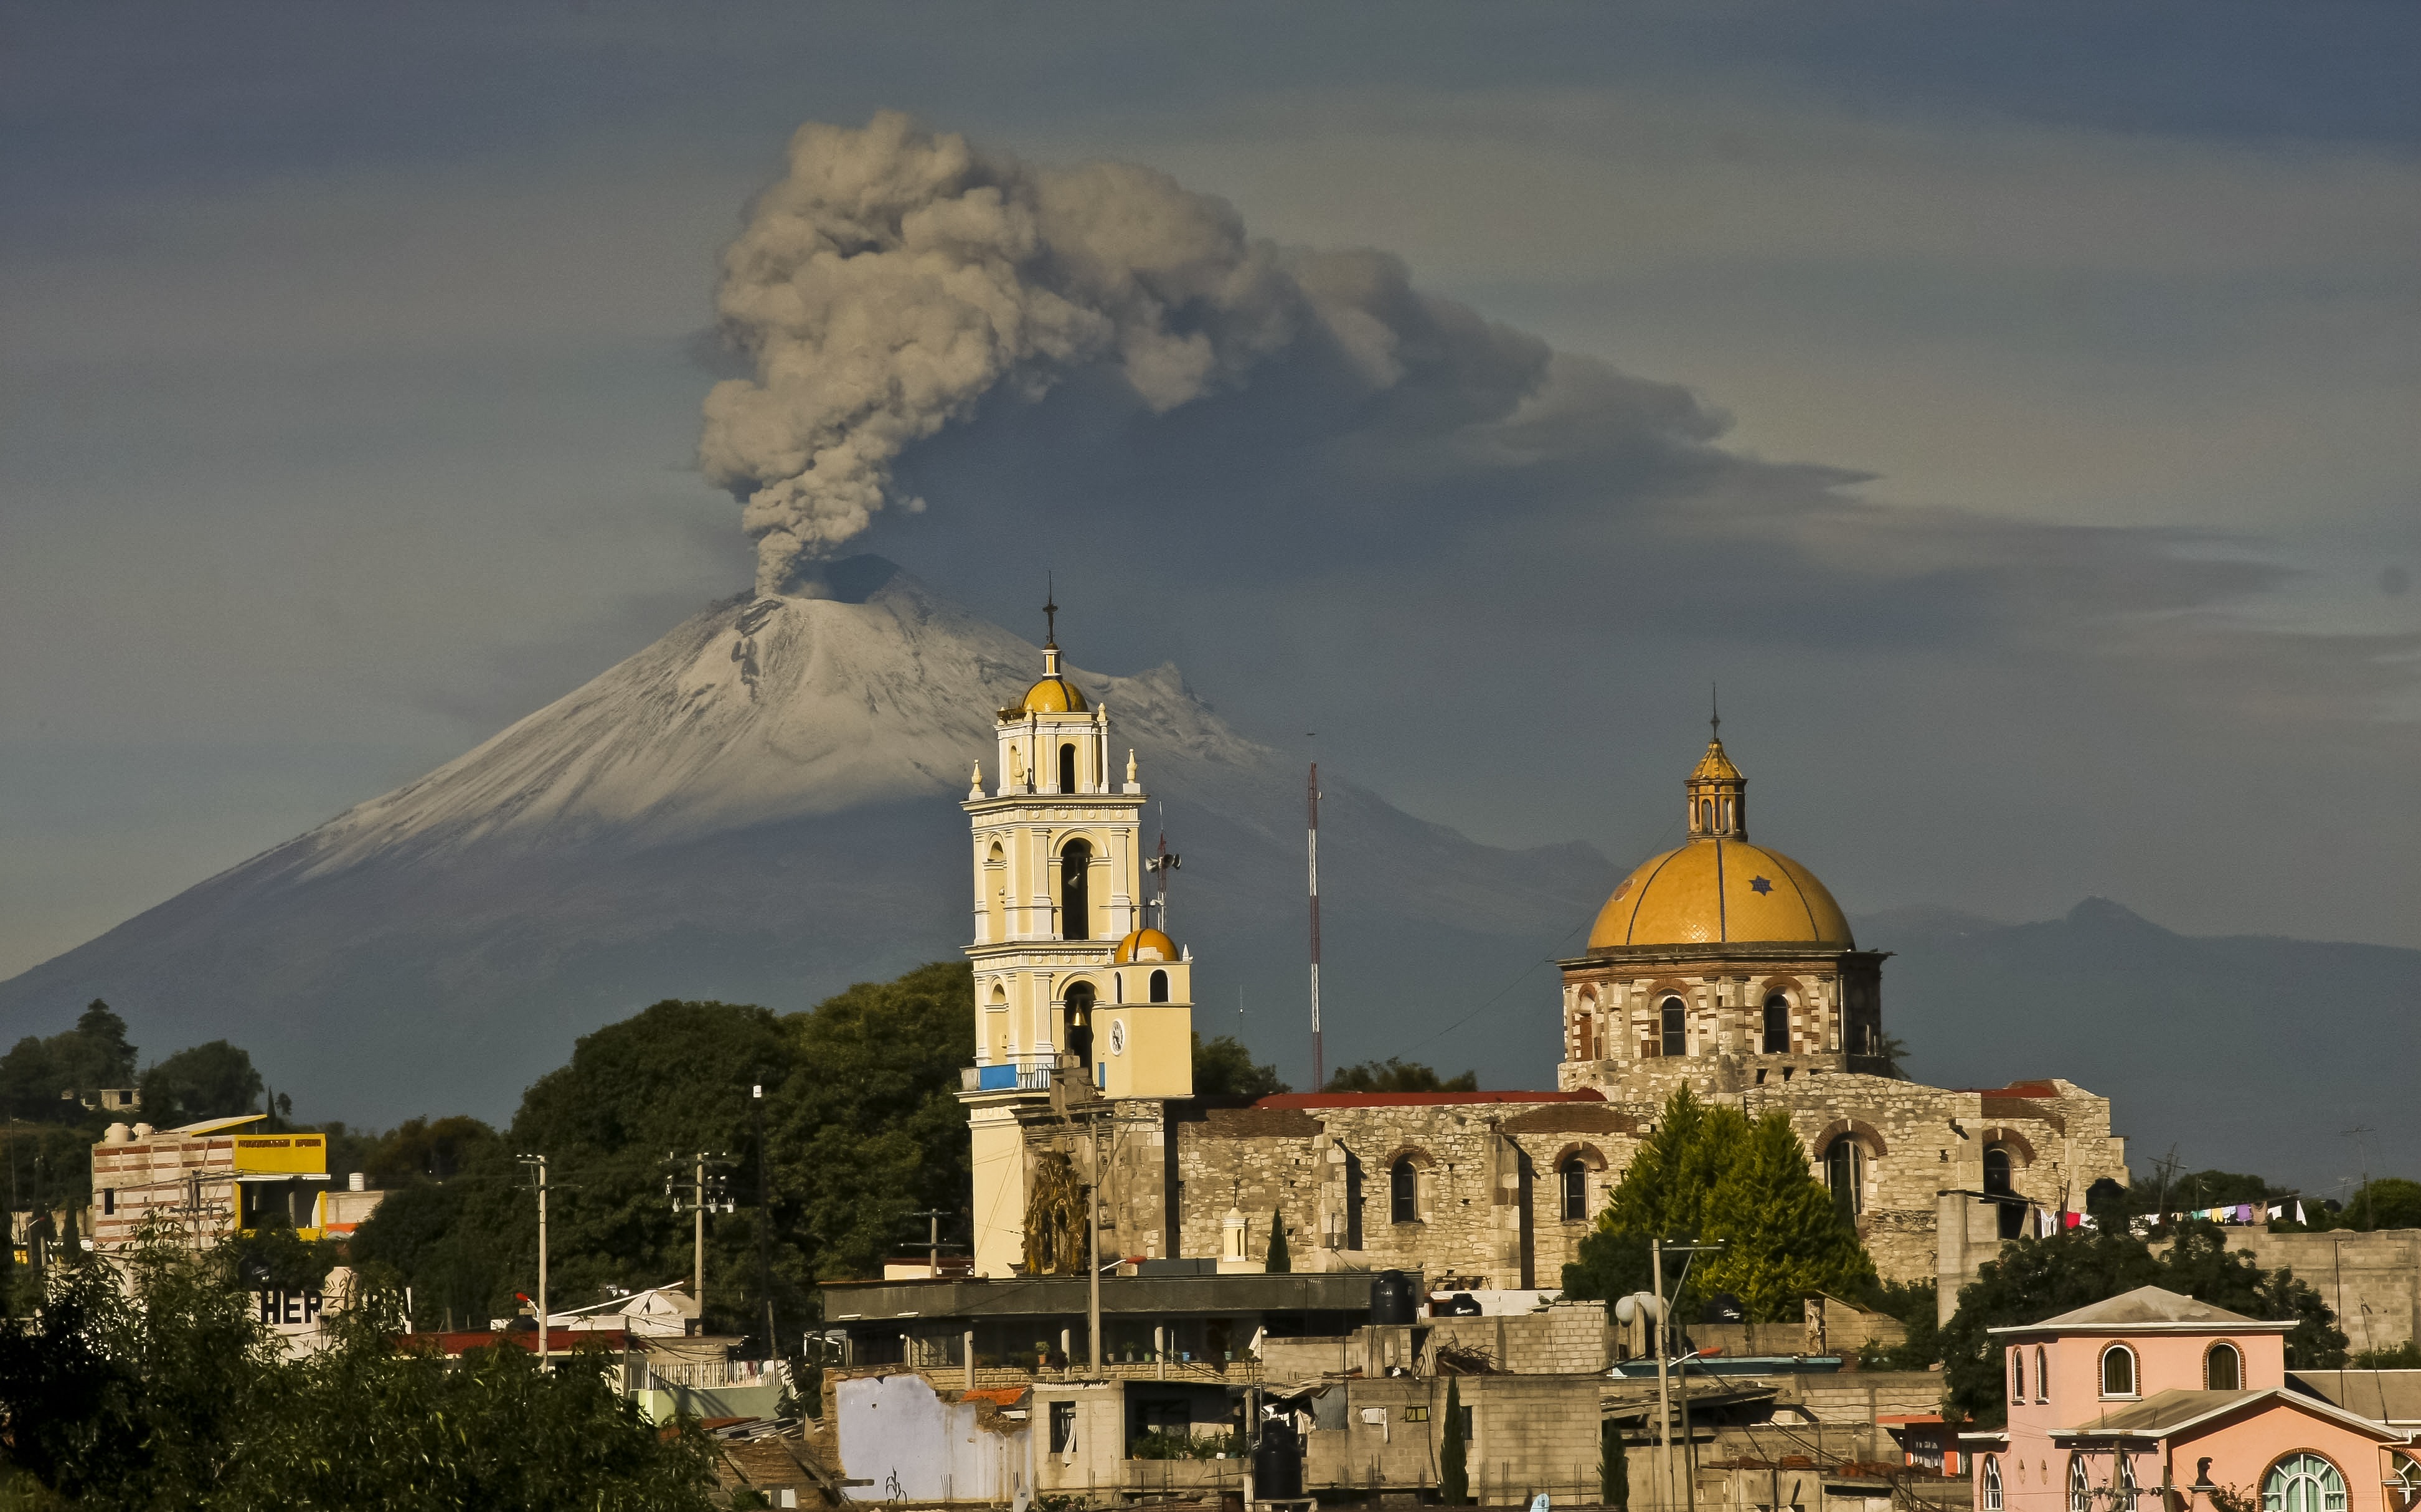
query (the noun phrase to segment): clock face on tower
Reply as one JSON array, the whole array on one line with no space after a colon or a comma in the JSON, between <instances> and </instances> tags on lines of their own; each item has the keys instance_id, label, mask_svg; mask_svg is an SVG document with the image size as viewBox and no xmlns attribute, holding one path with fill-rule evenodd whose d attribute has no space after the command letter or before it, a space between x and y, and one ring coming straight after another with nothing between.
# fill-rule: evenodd
<instances>
[{"instance_id":1,"label":"clock face on tower","mask_svg":"<svg viewBox=\"0 0 2421 1512\"><path fill-rule=\"evenodd\" d=\"M1114 1055L1123 1055L1126 1042L1126 1028L1124 1020L1114 1020L1110 1027L1109 1043L1110 1052Z\"/></svg>"}]
</instances>

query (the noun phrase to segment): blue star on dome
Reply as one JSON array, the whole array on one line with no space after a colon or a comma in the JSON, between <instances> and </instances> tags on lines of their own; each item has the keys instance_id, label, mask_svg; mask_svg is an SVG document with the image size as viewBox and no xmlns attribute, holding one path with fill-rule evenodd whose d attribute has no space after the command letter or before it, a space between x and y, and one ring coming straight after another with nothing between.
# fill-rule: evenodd
<instances>
[{"instance_id":1,"label":"blue star on dome","mask_svg":"<svg viewBox=\"0 0 2421 1512\"><path fill-rule=\"evenodd\" d=\"M1771 893L1773 885L1771 881L1760 875L1754 878L1749 884L1753 891L1762 895Z\"/></svg>"}]
</instances>

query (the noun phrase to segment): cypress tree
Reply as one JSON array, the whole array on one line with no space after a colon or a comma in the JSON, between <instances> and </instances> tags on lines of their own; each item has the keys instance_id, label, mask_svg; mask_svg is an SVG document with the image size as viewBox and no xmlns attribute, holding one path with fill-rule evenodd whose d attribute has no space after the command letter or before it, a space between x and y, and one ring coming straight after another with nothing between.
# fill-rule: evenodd
<instances>
[{"instance_id":1,"label":"cypress tree","mask_svg":"<svg viewBox=\"0 0 2421 1512\"><path fill-rule=\"evenodd\" d=\"M1801 1299L1817 1291L1855 1298L1874 1283L1876 1273L1851 1221L1839 1212L1825 1187L1814 1177L1804 1149L1782 1110L1771 1111L1758 1120L1706 1201L1706 1236L1723 1241L1725 1249L1702 1259L1695 1288L1699 1293L1730 1292L1741 1298L1752 1320L1777 1321L1794 1316Z\"/></svg>"},{"instance_id":2,"label":"cypress tree","mask_svg":"<svg viewBox=\"0 0 2421 1512\"><path fill-rule=\"evenodd\" d=\"M1603 1420L1601 1426L1601 1454L1600 1466L1601 1505L1626 1512L1629 1504L1629 1479L1626 1446L1619 1426L1612 1420Z\"/></svg>"},{"instance_id":3,"label":"cypress tree","mask_svg":"<svg viewBox=\"0 0 2421 1512\"><path fill-rule=\"evenodd\" d=\"M1290 1255L1281 1209L1273 1209L1271 1229L1271 1238L1266 1259L1266 1270L1273 1273L1290 1272Z\"/></svg>"},{"instance_id":4,"label":"cypress tree","mask_svg":"<svg viewBox=\"0 0 2421 1512\"><path fill-rule=\"evenodd\" d=\"M1466 1504L1469 1501L1466 1453L1462 1431L1462 1411L1460 1400L1458 1382L1450 1379L1445 1406L1445 1423L1440 1457L1441 1500L1449 1506Z\"/></svg>"}]
</instances>

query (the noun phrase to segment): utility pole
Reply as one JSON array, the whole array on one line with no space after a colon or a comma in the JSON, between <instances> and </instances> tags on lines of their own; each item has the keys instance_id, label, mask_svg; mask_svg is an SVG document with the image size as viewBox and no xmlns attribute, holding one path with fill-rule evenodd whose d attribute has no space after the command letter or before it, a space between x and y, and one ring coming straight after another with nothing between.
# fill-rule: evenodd
<instances>
[{"instance_id":1,"label":"utility pole","mask_svg":"<svg viewBox=\"0 0 2421 1512\"><path fill-rule=\"evenodd\" d=\"M1658 1471L1663 1494L1663 1504L1670 1508L1672 1486L1670 1444L1670 1411L1664 1325L1662 1269L1663 1240L1651 1237L1651 1286L1656 1302L1656 1311L1652 1320L1658 1388Z\"/></svg>"},{"instance_id":2,"label":"utility pole","mask_svg":"<svg viewBox=\"0 0 2421 1512\"><path fill-rule=\"evenodd\" d=\"M758 1169L758 1247L760 1266L760 1288L764 1302L767 1359L779 1358L771 1265L770 1163L764 1126L765 1097L761 1071L758 1080L752 1084L752 1102Z\"/></svg>"},{"instance_id":3,"label":"utility pole","mask_svg":"<svg viewBox=\"0 0 2421 1512\"><path fill-rule=\"evenodd\" d=\"M547 1231L548 1160L542 1155L524 1155L517 1158L518 1162L535 1169L538 1224L538 1353L540 1370L546 1369L549 1356L549 1321Z\"/></svg>"},{"instance_id":4,"label":"utility pole","mask_svg":"<svg viewBox=\"0 0 2421 1512\"><path fill-rule=\"evenodd\" d=\"M726 1213L736 1209L736 1205L726 1192L727 1181L720 1172L735 1163L726 1155L698 1151L693 1155L693 1180L684 1186L671 1173L666 1176L665 1193L676 1215L684 1209L684 1202L694 1217L694 1255L693 1299L697 1308L701 1333L704 1328L704 1245L705 1215L719 1205ZM678 1168L673 1155L668 1152L665 1162Z\"/></svg>"},{"instance_id":5,"label":"utility pole","mask_svg":"<svg viewBox=\"0 0 2421 1512\"><path fill-rule=\"evenodd\" d=\"M1098 1115L1087 1119L1089 1155L1086 1208L1088 1269L1087 1319L1091 1375L1099 1380L1102 1373L1100 1231L1101 1212L1100 1188L1101 1165Z\"/></svg>"},{"instance_id":6,"label":"utility pole","mask_svg":"<svg viewBox=\"0 0 2421 1512\"><path fill-rule=\"evenodd\" d=\"M1318 1092L1324 1086L1324 1068L1320 1014L1320 942L1318 855L1319 790L1317 781L1317 761L1310 764L1307 781L1307 834L1310 970L1310 1021L1312 1038L1312 1090Z\"/></svg>"}]
</instances>

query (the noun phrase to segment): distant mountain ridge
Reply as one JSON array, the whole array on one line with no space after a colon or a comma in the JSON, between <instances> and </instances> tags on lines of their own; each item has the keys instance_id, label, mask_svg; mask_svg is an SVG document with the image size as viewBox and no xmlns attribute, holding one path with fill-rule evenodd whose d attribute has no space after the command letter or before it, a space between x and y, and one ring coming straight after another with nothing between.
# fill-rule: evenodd
<instances>
[{"instance_id":1,"label":"distant mountain ridge","mask_svg":"<svg viewBox=\"0 0 2421 1512\"><path fill-rule=\"evenodd\" d=\"M565 1059L574 1036L665 996L718 996L796 1009L848 983L955 955L968 934L965 818L959 810L973 762L992 756L994 714L1039 674L1039 648L957 608L879 557L834 563L804 596L727 600L451 762L217 876L0 987L4 1032L30 1033L97 994L117 1005L148 1052L225 1035L253 1049L273 1080L316 1115L383 1120L455 1107L499 1116L529 1080ZM1612 886L1613 867L1581 844L1516 852L1481 846L1332 777L1324 786L1332 1050L1378 1054L1540 959ZM1165 667L1129 678L1070 673L1109 712L1115 743L1132 748L1186 859L1172 902L1174 930L1196 949L1205 1033L1244 1031L1265 1052L1300 1060L1304 948L1301 770L1238 735ZM1556 1033L1552 990L1541 991L1517 1033L1451 1052L1501 1078L1553 1062Z\"/></svg>"},{"instance_id":2,"label":"distant mountain ridge","mask_svg":"<svg viewBox=\"0 0 2421 1512\"><path fill-rule=\"evenodd\" d=\"M944 600L885 560L863 556L831 566L808 597L729 599L460 756L0 985L0 1034L56 1033L95 995L120 1008L148 1057L222 1035L248 1047L303 1115L383 1123L428 1111L508 1115L523 1085L568 1058L573 1037L663 997L719 997L795 1010L845 985L958 954L971 910L963 798L972 763L992 756L993 714L1038 675L1039 649ZM2361 1168L2345 1129L2367 1124L2372 1171L2421 1171L2411 1103L2421 951L2251 937L2190 939L2093 897L2057 920L2010 926L1930 905L1855 917L1860 943L1885 951L1885 1027L1911 1045L1910 1071L1933 1084L1986 1086L2058 1074L2111 1097L2139 1168L2175 1143L2189 1166L2247 1169L2317 1187ZM1622 869L1584 844L1503 850L1406 814L1331 772L1322 776L1323 990L1330 1064L1397 1053L1502 1086L1552 1085L1560 1031L1554 958L1572 953ZM1167 666L1126 678L1071 673L1109 710L1116 745L1132 747L1185 863L1172 895L1172 929L1196 955L1197 1024L1205 1035L1238 1032L1299 1083L1307 1074L1303 768L1235 732ZM1098 644L1071 628L1071 656Z\"/></svg>"},{"instance_id":3,"label":"distant mountain ridge","mask_svg":"<svg viewBox=\"0 0 2421 1512\"><path fill-rule=\"evenodd\" d=\"M1911 1073L1936 1085L1995 1086L2022 1077L2061 1075L2114 1099L2114 1120L2140 1171L2174 1146L2187 1168L2245 1169L2318 1192L2362 1172L2421 1173L2421 1120L2413 1116L2421 1065L2421 950L2264 936L2190 937L2173 932L2104 897L2087 897L2061 919L2007 926L1929 906L1854 918L1860 943L1897 952L1883 973L1886 1028L1909 1043Z\"/></svg>"}]
</instances>

